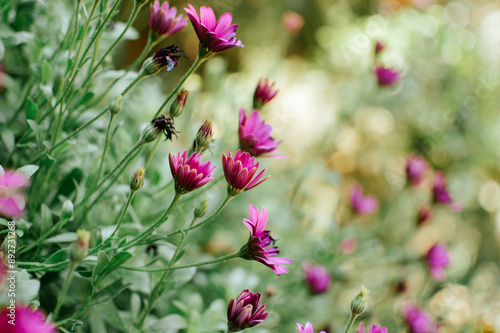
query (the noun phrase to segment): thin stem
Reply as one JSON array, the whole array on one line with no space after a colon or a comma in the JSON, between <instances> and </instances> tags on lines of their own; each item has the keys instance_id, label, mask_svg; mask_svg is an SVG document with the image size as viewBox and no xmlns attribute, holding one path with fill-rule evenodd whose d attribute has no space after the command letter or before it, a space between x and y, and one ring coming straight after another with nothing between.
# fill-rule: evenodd
<instances>
[{"instance_id":1,"label":"thin stem","mask_svg":"<svg viewBox=\"0 0 500 333\"><path fill-rule=\"evenodd\" d=\"M95 185L97 185L102 172L106 155L109 148L109 138L111 130L113 120L115 116L115 113L111 112L110 113L110 117L107 129L105 138L105 142L99 168L96 177L95 181Z\"/></svg>"},{"instance_id":2,"label":"thin stem","mask_svg":"<svg viewBox=\"0 0 500 333\"><path fill-rule=\"evenodd\" d=\"M157 43L161 41L162 40L153 40L155 39L154 32L150 31L148 35L148 39L146 45L143 50L139 57L135 60L133 64L128 67L127 72L133 70L139 66L147 55L148 55L150 51Z\"/></svg>"},{"instance_id":3,"label":"thin stem","mask_svg":"<svg viewBox=\"0 0 500 333\"><path fill-rule=\"evenodd\" d=\"M344 333L348 333L353 323L354 323L358 316L354 316L351 314L349 318L349 320L346 327L344 331Z\"/></svg>"},{"instance_id":4,"label":"thin stem","mask_svg":"<svg viewBox=\"0 0 500 333\"><path fill-rule=\"evenodd\" d=\"M133 246L145 238L160 227L168 218L168 217L172 212L181 198L182 194L176 193L170 205L162 216L152 225L145 231L136 237L127 244L124 246L124 250L129 248Z\"/></svg>"},{"instance_id":5,"label":"thin stem","mask_svg":"<svg viewBox=\"0 0 500 333\"><path fill-rule=\"evenodd\" d=\"M195 263L179 266L170 266L162 268L155 269L151 269L134 267L120 266L120 268L127 270L133 271L148 272L166 272L175 270L201 266L219 263L231 260L237 258L241 257L241 253L239 251L234 253L221 257L201 262ZM164 281L164 279L160 279L160 281Z\"/></svg>"},{"instance_id":6,"label":"thin stem","mask_svg":"<svg viewBox=\"0 0 500 333\"><path fill-rule=\"evenodd\" d=\"M159 136L156 140L155 144L151 152L150 152L146 161L145 168L146 169L148 168L151 162L159 144L162 138L162 136Z\"/></svg>"},{"instance_id":7,"label":"thin stem","mask_svg":"<svg viewBox=\"0 0 500 333\"><path fill-rule=\"evenodd\" d=\"M190 75L196 71L196 69L208 58L203 58L198 55L195 61L191 67L185 74L178 83L177 85L172 91L165 101L158 110L154 117L155 118L157 118L160 114L163 109L170 101L176 94L181 87Z\"/></svg>"},{"instance_id":8,"label":"thin stem","mask_svg":"<svg viewBox=\"0 0 500 333\"><path fill-rule=\"evenodd\" d=\"M112 236L116 236L123 221L124 217L125 216L127 212L131 202L136 192L137 191L131 190L129 194L127 202L123 208L122 211L121 215L118 221L118 223L112 235Z\"/></svg>"},{"instance_id":9,"label":"thin stem","mask_svg":"<svg viewBox=\"0 0 500 333\"><path fill-rule=\"evenodd\" d=\"M81 0L78 0L77 3L77 9L75 19L75 24L74 28L73 37L70 45L69 50L68 58L70 58L74 44L76 40L78 29L78 19L80 7ZM91 17L90 16L89 19L89 23L91 19ZM68 29L68 33L70 30L71 29ZM83 40L82 41L83 43Z\"/></svg>"},{"instance_id":10,"label":"thin stem","mask_svg":"<svg viewBox=\"0 0 500 333\"><path fill-rule=\"evenodd\" d=\"M68 274L64 283L62 291L59 297L55 308L53 314L53 320L57 319L58 313L63 303L63 301L67 292L73 274L76 268L77 264L73 263L70 266Z\"/></svg>"}]
</instances>

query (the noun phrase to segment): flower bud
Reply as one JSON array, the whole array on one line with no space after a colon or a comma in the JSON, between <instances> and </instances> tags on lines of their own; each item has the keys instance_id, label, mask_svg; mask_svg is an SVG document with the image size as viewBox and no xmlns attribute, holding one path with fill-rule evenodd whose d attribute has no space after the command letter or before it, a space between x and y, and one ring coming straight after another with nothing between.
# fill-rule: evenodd
<instances>
[{"instance_id":1,"label":"flower bud","mask_svg":"<svg viewBox=\"0 0 500 333\"><path fill-rule=\"evenodd\" d=\"M351 305L351 316L355 316L356 317L358 316L365 310L366 306L366 297L369 292L363 285L358 295L352 300Z\"/></svg>"},{"instance_id":2,"label":"flower bud","mask_svg":"<svg viewBox=\"0 0 500 333\"><path fill-rule=\"evenodd\" d=\"M130 187L131 191L137 191L144 186L144 177L145 169L142 167L138 167L137 170L131 178L130 183Z\"/></svg>"},{"instance_id":3,"label":"flower bud","mask_svg":"<svg viewBox=\"0 0 500 333\"><path fill-rule=\"evenodd\" d=\"M142 70L147 76L156 74L160 71L162 67L160 63L156 61L151 57L144 61Z\"/></svg>"},{"instance_id":4,"label":"flower bud","mask_svg":"<svg viewBox=\"0 0 500 333\"><path fill-rule=\"evenodd\" d=\"M207 210L207 205L208 199L205 198L196 208L194 212L195 219L196 218L201 218L206 214Z\"/></svg>"},{"instance_id":5,"label":"flower bud","mask_svg":"<svg viewBox=\"0 0 500 333\"><path fill-rule=\"evenodd\" d=\"M279 90L275 88L275 83L270 84L269 80L266 78L261 78L258 83L258 84L254 93L253 104L254 109L260 109L264 105L271 101L275 97Z\"/></svg>"},{"instance_id":6,"label":"flower bud","mask_svg":"<svg viewBox=\"0 0 500 333\"><path fill-rule=\"evenodd\" d=\"M79 229L76 231L78 238L74 243L72 243L69 249L69 256L72 263L75 264L80 262L87 256L89 244L90 236L91 236L90 232L84 229Z\"/></svg>"},{"instance_id":7,"label":"flower bud","mask_svg":"<svg viewBox=\"0 0 500 333\"><path fill-rule=\"evenodd\" d=\"M110 103L109 108L109 109L113 115L116 115L121 111L122 107L122 95L118 95L114 101Z\"/></svg>"},{"instance_id":8,"label":"flower bud","mask_svg":"<svg viewBox=\"0 0 500 333\"><path fill-rule=\"evenodd\" d=\"M193 149L197 152L202 152L207 149L212 142L213 132L212 125L212 121L207 120L201 127L198 132L195 140L193 145Z\"/></svg>"},{"instance_id":9,"label":"flower bud","mask_svg":"<svg viewBox=\"0 0 500 333\"><path fill-rule=\"evenodd\" d=\"M175 118L180 116L183 112L183 110L186 104L189 93L189 91L182 89L178 94L177 98L175 102L171 104L170 110L169 112L171 116Z\"/></svg>"}]
</instances>

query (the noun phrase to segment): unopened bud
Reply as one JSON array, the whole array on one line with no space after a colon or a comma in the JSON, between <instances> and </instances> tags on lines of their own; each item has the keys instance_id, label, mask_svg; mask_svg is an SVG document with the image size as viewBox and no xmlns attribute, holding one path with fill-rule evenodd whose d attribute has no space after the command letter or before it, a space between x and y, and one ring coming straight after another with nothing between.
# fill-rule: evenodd
<instances>
[{"instance_id":1,"label":"unopened bud","mask_svg":"<svg viewBox=\"0 0 500 333\"><path fill-rule=\"evenodd\" d=\"M202 152L207 149L212 142L213 134L212 121L207 120L201 127L198 132L195 140L193 145L193 149L198 153Z\"/></svg>"},{"instance_id":2,"label":"unopened bud","mask_svg":"<svg viewBox=\"0 0 500 333\"><path fill-rule=\"evenodd\" d=\"M151 57L147 59L146 59L143 64L143 70L146 75L152 75L156 74L160 71L162 67L160 63L155 60Z\"/></svg>"},{"instance_id":3,"label":"unopened bud","mask_svg":"<svg viewBox=\"0 0 500 333\"><path fill-rule=\"evenodd\" d=\"M84 229L79 229L76 231L78 238L74 243L72 243L69 249L69 256L72 263L78 263L82 261L87 255L88 251L90 236L91 236L90 232Z\"/></svg>"},{"instance_id":4,"label":"unopened bud","mask_svg":"<svg viewBox=\"0 0 500 333\"><path fill-rule=\"evenodd\" d=\"M176 101L171 104L170 110L169 112L171 116L175 118L180 116L182 114L188 98L189 92L189 91L183 89L178 93Z\"/></svg>"},{"instance_id":5,"label":"unopened bud","mask_svg":"<svg viewBox=\"0 0 500 333\"><path fill-rule=\"evenodd\" d=\"M131 178L130 185L131 192L132 191L137 191L144 186L144 177L145 169L142 167L138 167L137 170Z\"/></svg>"},{"instance_id":6,"label":"unopened bud","mask_svg":"<svg viewBox=\"0 0 500 333\"><path fill-rule=\"evenodd\" d=\"M363 286L362 286L359 294L352 300L351 305L351 316L355 316L356 317L358 316L365 310L366 306L366 302L367 294L369 293L368 289Z\"/></svg>"},{"instance_id":7,"label":"unopened bud","mask_svg":"<svg viewBox=\"0 0 500 333\"><path fill-rule=\"evenodd\" d=\"M114 101L110 103L109 109L112 114L115 115L116 115L121 111L122 107L122 95L118 95Z\"/></svg>"},{"instance_id":8,"label":"unopened bud","mask_svg":"<svg viewBox=\"0 0 500 333\"><path fill-rule=\"evenodd\" d=\"M206 214L207 210L207 205L208 199L205 198L196 208L194 212L195 219L196 218L201 218Z\"/></svg>"},{"instance_id":9,"label":"unopened bud","mask_svg":"<svg viewBox=\"0 0 500 333\"><path fill-rule=\"evenodd\" d=\"M253 104L254 109L260 109L264 105L271 101L275 97L279 90L275 88L275 83L270 84L269 80L266 78L261 78L258 83L258 84L254 93Z\"/></svg>"}]
</instances>

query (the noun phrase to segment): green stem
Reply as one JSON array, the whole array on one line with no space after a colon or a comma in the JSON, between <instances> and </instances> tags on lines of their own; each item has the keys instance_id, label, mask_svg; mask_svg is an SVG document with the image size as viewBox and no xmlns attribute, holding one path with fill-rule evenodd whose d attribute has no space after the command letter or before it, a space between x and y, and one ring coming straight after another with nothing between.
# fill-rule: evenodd
<instances>
[{"instance_id":1,"label":"green stem","mask_svg":"<svg viewBox=\"0 0 500 333\"><path fill-rule=\"evenodd\" d=\"M233 259L241 257L241 253L239 251L234 253L221 257L201 262L190 264L179 266L170 266L162 268L155 269L151 269L134 267L120 266L120 268L127 270L133 271L148 272L167 272L175 270L196 267L228 261ZM163 278L159 280L161 281L166 280Z\"/></svg>"},{"instance_id":2,"label":"green stem","mask_svg":"<svg viewBox=\"0 0 500 333\"><path fill-rule=\"evenodd\" d=\"M351 314L349 318L349 320L346 327L344 331L344 333L348 333L353 323L354 323L358 316L354 316Z\"/></svg>"},{"instance_id":3,"label":"green stem","mask_svg":"<svg viewBox=\"0 0 500 333\"><path fill-rule=\"evenodd\" d=\"M151 226L145 231L136 237L124 246L124 250L125 250L133 246L148 236L153 232L159 228L168 218L168 217L172 212L181 198L182 194L176 193L169 207L168 208L162 216Z\"/></svg>"},{"instance_id":4,"label":"green stem","mask_svg":"<svg viewBox=\"0 0 500 333\"><path fill-rule=\"evenodd\" d=\"M78 30L78 19L80 7L81 0L77 0L77 7L75 19L75 24L74 28L73 37L70 45L69 50L68 58L70 58L74 44L75 43ZM89 19L89 23L91 19L91 17L90 16ZM70 30L71 29L68 29L68 33Z\"/></svg>"},{"instance_id":5,"label":"green stem","mask_svg":"<svg viewBox=\"0 0 500 333\"><path fill-rule=\"evenodd\" d=\"M129 194L127 202L123 208L122 211L121 215L118 221L118 223L112 235L112 236L116 236L123 221L124 217L125 216L127 212L131 202L136 192L137 191L131 190Z\"/></svg>"},{"instance_id":6,"label":"green stem","mask_svg":"<svg viewBox=\"0 0 500 333\"><path fill-rule=\"evenodd\" d=\"M181 87L182 85L192 73L196 71L196 69L208 58L201 57L198 55L195 61L191 67L185 74L178 83L177 85L172 91L165 101L158 110L154 117L155 119L159 116L161 112L164 108L176 94Z\"/></svg>"},{"instance_id":7,"label":"green stem","mask_svg":"<svg viewBox=\"0 0 500 333\"><path fill-rule=\"evenodd\" d=\"M159 136L156 140L155 144L151 152L150 152L146 161L145 168L146 169L148 168L151 162L159 144L162 138L162 136Z\"/></svg>"},{"instance_id":8,"label":"green stem","mask_svg":"<svg viewBox=\"0 0 500 333\"><path fill-rule=\"evenodd\" d=\"M143 50L139 57L135 60L133 64L128 67L127 72L133 70L139 66L147 55L148 55L152 48L153 47L161 41L161 39L155 40L155 36L153 31L150 31L148 35L148 39L146 45Z\"/></svg>"},{"instance_id":9,"label":"green stem","mask_svg":"<svg viewBox=\"0 0 500 333\"><path fill-rule=\"evenodd\" d=\"M58 313L63 303L63 301L67 292L73 274L76 268L77 264L73 263L72 263L69 269L69 271L65 281L63 287L62 291L59 297L55 308L53 312L53 320L57 319Z\"/></svg>"},{"instance_id":10,"label":"green stem","mask_svg":"<svg viewBox=\"0 0 500 333\"><path fill-rule=\"evenodd\" d=\"M109 138L111 130L113 120L115 116L114 112L110 112L110 117L106 133L105 139L105 143L102 154L100 164L97 175L96 174L95 185L97 185L102 172L106 155L109 148Z\"/></svg>"},{"instance_id":11,"label":"green stem","mask_svg":"<svg viewBox=\"0 0 500 333\"><path fill-rule=\"evenodd\" d=\"M87 77L82 86L86 86L86 85L109 54L116 46L121 40L132 24L134 22L137 15L140 9L144 6L146 2L140 3L138 1L134 1L134 5L133 9L126 26L120 35L101 58L97 64L92 70L90 74Z\"/></svg>"}]
</instances>

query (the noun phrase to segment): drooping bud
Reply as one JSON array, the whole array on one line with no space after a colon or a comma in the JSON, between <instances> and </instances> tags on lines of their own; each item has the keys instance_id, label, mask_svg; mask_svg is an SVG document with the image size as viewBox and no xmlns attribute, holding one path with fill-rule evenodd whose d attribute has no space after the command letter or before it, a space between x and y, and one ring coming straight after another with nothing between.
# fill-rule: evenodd
<instances>
[{"instance_id":1,"label":"drooping bud","mask_svg":"<svg viewBox=\"0 0 500 333\"><path fill-rule=\"evenodd\" d=\"M358 316L365 310L366 306L366 302L367 294L369 293L368 289L363 286L362 286L360 291L358 295L352 300L351 305L351 316L357 317Z\"/></svg>"},{"instance_id":2,"label":"drooping bud","mask_svg":"<svg viewBox=\"0 0 500 333\"><path fill-rule=\"evenodd\" d=\"M78 238L74 243L72 243L69 249L69 256L72 263L76 264L80 262L87 256L89 244L90 236L91 236L90 232L84 229L79 229L76 231Z\"/></svg>"},{"instance_id":3,"label":"drooping bud","mask_svg":"<svg viewBox=\"0 0 500 333\"><path fill-rule=\"evenodd\" d=\"M206 197L196 208L194 212L195 219L196 218L201 218L206 214L207 210L207 204L208 200Z\"/></svg>"},{"instance_id":4,"label":"drooping bud","mask_svg":"<svg viewBox=\"0 0 500 333\"><path fill-rule=\"evenodd\" d=\"M170 115L174 118L178 117L182 114L188 98L189 92L188 90L182 89L178 94L176 101L171 104L170 111Z\"/></svg>"},{"instance_id":5,"label":"drooping bud","mask_svg":"<svg viewBox=\"0 0 500 333\"><path fill-rule=\"evenodd\" d=\"M207 149L212 142L213 134L212 121L210 121L206 120L202 126L200 128L198 132L195 140L193 144L193 150L197 152L202 152Z\"/></svg>"},{"instance_id":6,"label":"drooping bud","mask_svg":"<svg viewBox=\"0 0 500 333\"><path fill-rule=\"evenodd\" d=\"M110 112L114 115L116 115L121 111L122 107L122 95L118 95L115 99L115 100L110 103L109 108Z\"/></svg>"},{"instance_id":7,"label":"drooping bud","mask_svg":"<svg viewBox=\"0 0 500 333\"><path fill-rule=\"evenodd\" d=\"M253 104L253 109L260 109L264 105L269 102L275 97L278 92L278 89L275 89L275 83L270 84L269 80L266 78L261 78L258 83L258 84L254 93Z\"/></svg>"},{"instance_id":8,"label":"drooping bud","mask_svg":"<svg viewBox=\"0 0 500 333\"><path fill-rule=\"evenodd\" d=\"M158 138L161 133L164 133L166 140L172 140L172 136L175 135L177 138L177 132L174 127L173 118L169 115L161 114L159 117L152 120L151 125L145 128L142 135L142 141L146 143L152 142Z\"/></svg>"},{"instance_id":9,"label":"drooping bud","mask_svg":"<svg viewBox=\"0 0 500 333\"><path fill-rule=\"evenodd\" d=\"M145 169L142 167L138 167L137 170L131 178L130 185L131 192L132 191L137 191L144 186L144 177Z\"/></svg>"}]
</instances>

